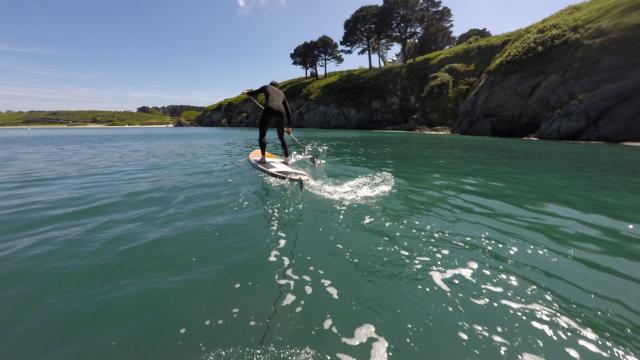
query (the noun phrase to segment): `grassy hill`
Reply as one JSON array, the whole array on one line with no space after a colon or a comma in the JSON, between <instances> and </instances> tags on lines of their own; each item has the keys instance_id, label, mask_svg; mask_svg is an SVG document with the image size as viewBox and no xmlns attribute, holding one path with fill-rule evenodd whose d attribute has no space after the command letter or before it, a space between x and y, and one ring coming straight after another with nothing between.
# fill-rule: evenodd
<instances>
[{"instance_id":1,"label":"grassy hill","mask_svg":"<svg viewBox=\"0 0 640 360\"><path fill-rule=\"evenodd\" d=\"M0 113L0 126L28 126L33 125L64 126L96 125L109 126L113 126L164 125L168 125L173 123L173 119L164 115L156 115L133 112L88 111L32 111L28 112L14 112Z\"/></svg>"},{"instance_id":2,"label":"grassy hill","mask_svg":"<svg viewBox=\"0 0 640 360\"><path fill-rule=\"evenodd\" d=\"M283 82L282 87L293 106L295 127L374 129L414 129L418 127L448 127L465 134L504 136L529 136L620 141L640 139L640 124L632 121L640 106L636 94L640 94L640 55L636 40L640 38L640 3L636 0L592 0L566 9L529 27L510 33L478 40L424 56L409 64L389 66L382 69L363 69L335 72L320 80L299 78ZM243 94L208 107L196 120L201 126L255 126L261 113ZM615 106L616 116L607 110ZM546 123L553 120L555 127ZM592 120L581 119L588 115Z\"/></svg>"}]
</instances>

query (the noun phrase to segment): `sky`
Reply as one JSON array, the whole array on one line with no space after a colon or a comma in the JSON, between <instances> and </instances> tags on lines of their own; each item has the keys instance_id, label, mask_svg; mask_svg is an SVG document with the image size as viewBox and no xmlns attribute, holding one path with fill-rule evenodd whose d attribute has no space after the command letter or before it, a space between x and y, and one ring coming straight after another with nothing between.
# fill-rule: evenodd
<instances>
[{"instance_id":1,"label":"sky","mask_svg":"<svg viewBox=\"0 0 640 360\"><path fill-rule=\"evenodd\" d=\"M206 105L240 94L243 89L258 87L272 80L281 81L305 75L302 70L291 65L289 55L298 44L327 34L338 41L342 38L344 21L360 6L383 3L375 0L50 0L0 0L0 111L55 110L134 110L142 105L157 106L176 104ZM496 35L527 26L579 1L569 0L442 0L454 13L454 35L460 34L471 28L486 28ZM330 66L328 71L367 67L367 56L349 55L340 67Z\"/></svg>"}]
</instances>

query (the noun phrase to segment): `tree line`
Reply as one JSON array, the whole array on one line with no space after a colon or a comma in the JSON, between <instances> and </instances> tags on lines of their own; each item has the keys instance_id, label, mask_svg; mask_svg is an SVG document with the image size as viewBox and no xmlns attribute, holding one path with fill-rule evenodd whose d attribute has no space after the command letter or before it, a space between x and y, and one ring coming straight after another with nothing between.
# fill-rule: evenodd
<instances>
[{"instance_id":1,"label":"tree line","mask_svg":"<svg viewBox=\"0 0 640 360\"><path fill-rule=\"evenodd\" d=\"M183 112L187 111L191 111L202 112L206 108L197 106L187 105L170 105L168 106L156 107L144 106L137 108L137 112L142 113L160 115L164 115L172 117L179 117Z\"/></svg>"},{"instance_id":2,"label":"tree line","mask_svg":"<svg viewBox=\"0 0 640 360\"><path fill-rule=\"evenodd\" d=\"M319 78L318 67L322 67L326 78L328 64L333 63L339 64L343 62L342 54L351 54L355 52L359 55L368 55L369 69L373 68L373 56L377 55L379 67L386 66L388 59L388 52L397 44L400 48L399 58L405 65L410 58L415 59L419 56L491 35L487 29L472 29L456 38L452 33L453 23L453 15L451 9L442 5L442 0L384 0L382 5L368 5L360 7L344 22L344 34L339 46L337 42L325 34L316 40L308 41L296 47L290 56L293 64L305 70L305 77L309 77L309 71Z\"/></svg>"}]
</instances>

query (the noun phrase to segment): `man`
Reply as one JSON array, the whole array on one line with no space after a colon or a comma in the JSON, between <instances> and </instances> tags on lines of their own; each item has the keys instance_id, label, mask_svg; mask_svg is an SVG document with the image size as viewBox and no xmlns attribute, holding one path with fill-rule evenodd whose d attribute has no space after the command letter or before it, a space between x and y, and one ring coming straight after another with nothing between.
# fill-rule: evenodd
<instances>
[{"instance_id":1,"label":"man","mask_svg":"<svg viewBox=\"0 0 640 360\"><path fill-rule=\"evenodd\" d=\"M274 125L277 129L277 133L285 156L284 161L285 165L289 163L289 155L287 143L284 136L284 132L291 134L291 112L285 94L280 90L277 82L273 81L268 85L254 91L248 90L244 91L249 97L254 97L260 94L264 94L266 99L266 104L259 123L259 143L262 156L259 162L266 163L265 153L267 144L265 138L269 126Z\"/></svg>"}]
</instances>

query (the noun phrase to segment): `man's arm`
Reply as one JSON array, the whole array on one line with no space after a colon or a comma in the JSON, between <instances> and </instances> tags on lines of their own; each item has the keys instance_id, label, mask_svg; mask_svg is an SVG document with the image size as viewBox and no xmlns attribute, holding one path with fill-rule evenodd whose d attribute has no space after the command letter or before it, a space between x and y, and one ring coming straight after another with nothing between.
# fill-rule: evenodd
<instances>
[{"instance_id":1,"label":"man's arm","mask_svg":"<svg viewBox=\"0 0 640 360\"><path fill-rule=\"evenodd\" d=\"M245 90L244 93L251 97L255 97L260 94L263 93L264 93L266 86L264 86L256 90Z\"/></svg>"}]
</instances>

